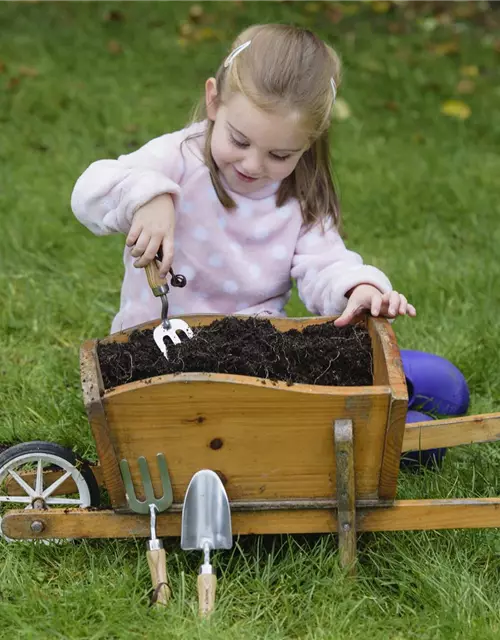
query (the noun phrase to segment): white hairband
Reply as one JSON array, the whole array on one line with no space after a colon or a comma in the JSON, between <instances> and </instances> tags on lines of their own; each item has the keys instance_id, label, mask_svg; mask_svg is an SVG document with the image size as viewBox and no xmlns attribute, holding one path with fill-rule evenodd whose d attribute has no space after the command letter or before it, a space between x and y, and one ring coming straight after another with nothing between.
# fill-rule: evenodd
<instances>
[{"instance_id":1,"label":"white hairband","mask_svg":"<svg viewBox=\"0 0 500 640\"><path fill-rule=\"evenodd\" d=\"M251 44L251 40L249 40L235 48L226 59L224 63L224 67L227 68L232 62L237 55L244 50ZM337 90L336 88L336 84L332 76L330 82L333 94L333 99L335 103Z\"/></svg>"},{"instance_id":2,"label":"white hairband","mask_svg":"<svg viewBox=\"0 0 500 640\"><path fill-rule=\"evenodd\" d=\"M337 90L336 88L336 84L333 78L333 76L330 80L332 90L333 94L333 100L335 103Z\"/></svg>"},{"instance_id":3,"label":"white hairband","mask_svg":"<svg viewBox=\"0 0 500 640\"><path fill-rule=\"evenodd\" d=\"M238 54L249 46L251 42L251 40L249 40L242 44L232 51L230 55L229 55L224 63L224 67L227 68Z\"/></svg>"}]
</instances>

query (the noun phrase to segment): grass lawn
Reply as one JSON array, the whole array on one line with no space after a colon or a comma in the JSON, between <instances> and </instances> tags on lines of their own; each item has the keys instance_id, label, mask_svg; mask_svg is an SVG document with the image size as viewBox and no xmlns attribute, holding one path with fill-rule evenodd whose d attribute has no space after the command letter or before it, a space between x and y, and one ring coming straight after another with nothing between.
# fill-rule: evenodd
<instances>
[{"instance_id":1,"label":"grass lawn","mask_svg":"<svg viewBox=\"0 0 500 640\"><path fill-rule=\"evenodd\" d=\"M399 9L386 13L387 3L336 5L332 3L202 3L210 20L179 37L179 24L187 20L190 3L2 3L0 10L0 282L0 441L6 443L39 439L60 442L92 458L96 454L80 395L78 352L83 339L105 336L119 301L123 237L95 238L73 218L68 201L74 182L91 161L133 150L153 137L183 126L206 78L213 73L237 32L249 23L279 21L309 25L338 48L344 60L343 109L333 131L335 170L340 186L348 245L385 271L416 306L419 317L394 324L400 346L434 352L452 360L468 378L473 414L500 409L500 260L500 203L498 183L500 172L500 42L493 26L467 17L451 2L441 23L422 13L413 18ZM234 549L215 558L221 572L217 611L209 624L199 624L195 614L195 582L199 556L181 552L177 541L168 542L168 565L175 597L167 611L157 613L146 606L150 580L142 541L100 541L54 546L0 543L0 634L12 638L249 638L491 639L500 637L500 536L495 530L363 534L360 538L360 575L355 583L341 576L333 536L240 539ZM442 471L401 475L399 498L499 496L499 446L494 444L449 450ZM442 104L457 99L471 110L466 119L441 114ZM306 313L297 298L292 298L290 315Z\"/></svg>"}]
</instances>

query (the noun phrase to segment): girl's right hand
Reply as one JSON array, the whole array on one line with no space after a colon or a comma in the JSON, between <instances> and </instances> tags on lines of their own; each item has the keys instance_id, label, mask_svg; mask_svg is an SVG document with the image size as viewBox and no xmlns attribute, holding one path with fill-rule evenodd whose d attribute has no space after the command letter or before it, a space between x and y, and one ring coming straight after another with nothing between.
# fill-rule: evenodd
<instances>
[{"instance_id":1,"label":"girl's right hand","mask_svg":"<svg viewBox=\"0 0 500 640\"><path fill-rule=\"evenodd\" d=\"M135 212L132 224L126 240L126 245L132 247L131 254L136 260L133 265L138 268L146 267L155 257L160 247L163 251L163 258L159 270L160 275L163 279L167 276L173 260L175 217L175 211L171 195L164 194L156 197L141 207Z\"/></svg>"}]
</instances>

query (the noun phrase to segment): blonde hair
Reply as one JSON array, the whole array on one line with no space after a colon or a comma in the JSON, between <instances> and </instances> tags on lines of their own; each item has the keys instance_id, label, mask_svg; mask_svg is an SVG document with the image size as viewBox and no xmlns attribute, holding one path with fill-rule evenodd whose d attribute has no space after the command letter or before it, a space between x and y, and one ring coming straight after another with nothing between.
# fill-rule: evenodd
<instances>
[{"instance_id":1,"label":"blonde hair","mask_svg":"<svg viewBox=\"0 0 500 640\"><path fill-rule=\"evenodd\" d=\"M308 30L287 25L271 24L253 26L243 31L233 43L231 51L251 39L251 44L243 50L226 66L222 63L216 74L217 101L225 102L234 92L240 92L257 107L268 112L285 108L299 114L299 124L307 136L310 146L303 154L293 172L283 180L276 195L276 203L279 208L294 196L300 204L304 222L309 224L330 219L338 227L340 223L340 209L331 174L330 150L328 136L335 95L332 85L338 87L340 80L340 61L334 50ZM221 202L226 208L231 209L237 206L222 185L217 167L211 153L211 142L214 123L209 119L206 137L204 155L217 194ZM193 122L207 119L205 102L201 101L194 113Z\"/></svg>"}]
</instances>

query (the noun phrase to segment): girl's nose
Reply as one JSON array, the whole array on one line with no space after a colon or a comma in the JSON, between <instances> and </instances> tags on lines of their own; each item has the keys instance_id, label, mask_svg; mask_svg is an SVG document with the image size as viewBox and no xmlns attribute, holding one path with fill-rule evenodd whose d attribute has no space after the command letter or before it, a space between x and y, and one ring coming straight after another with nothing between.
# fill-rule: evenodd
<instances>
[{"instance_id":1,"label":"girl's nose","mask_svg":"<svg viewBox=\"0 0 500 640\"><path fill-rule=\"evenodd\" d=\"M263 164L260 155L257 151L250 151L246 156L242 164L242 171L250 177L259 177L262 172L262 166Z\"/></svg>"}]
</instances>

